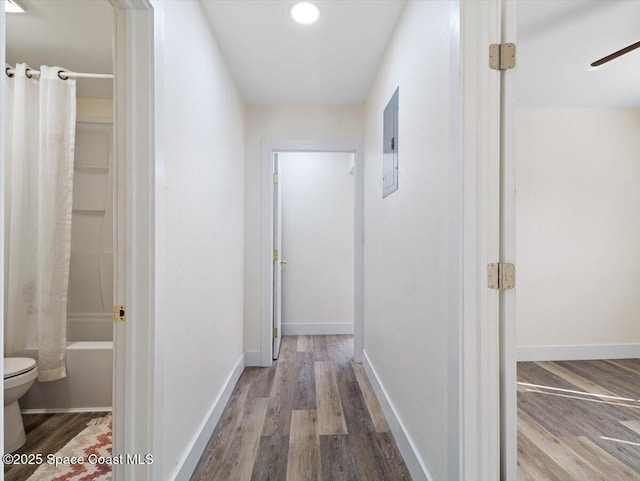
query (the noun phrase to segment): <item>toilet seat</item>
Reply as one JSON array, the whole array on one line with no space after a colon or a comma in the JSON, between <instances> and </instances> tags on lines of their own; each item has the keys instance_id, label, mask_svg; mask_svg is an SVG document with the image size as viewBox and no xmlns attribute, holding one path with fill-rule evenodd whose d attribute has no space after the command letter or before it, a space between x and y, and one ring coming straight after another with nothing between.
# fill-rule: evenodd
<instances>
[{"instance_id":1,"label":"toilet seat","mask_svg":"<svg viewBox=\"0 0 640 481\"><path fill-rule=\"evenodd\" d=\"M28 358L4 358L4 380L23 374L32 370L36 368L36 364L35 360Z\"/></svg>"}]
</instances>

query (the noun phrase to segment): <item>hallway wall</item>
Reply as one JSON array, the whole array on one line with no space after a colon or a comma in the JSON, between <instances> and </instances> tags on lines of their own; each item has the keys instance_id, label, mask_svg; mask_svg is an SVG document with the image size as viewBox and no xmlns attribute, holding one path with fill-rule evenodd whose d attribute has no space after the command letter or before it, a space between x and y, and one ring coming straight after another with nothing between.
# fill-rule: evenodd
<instances>
[{"instance_id":1,"label":"hallway wall","mask_svg":"<svg viewBox=\"0 0 640 481\"><path fill-rule=\"evenodd\" d=\"M162 463L163 479L172 479L184 459L233 369L242 356L243 317L244 173L244 104L224 61L199 1L161 2L164 10L163 94L163 147L164 171L158 171L163 186L157 194L165 202L159 207L156 229L164 249L157 252L159 295L156 301L156 322L162 337L162 369L162 399L156 400L163 413L163 433L154 433L161 441L162 451L156 454L156 462Z\"/></svg>"},{"instance_id":2,"label":"hallway wall","mask_svg":"<svg viewBox=\"0 0 640 481\"><path fill-rule=\"evenodd\" d=\"M448 243L449 224L460 222L460 213L451 211L450 196L458 194L449 187L453 182L450 166L450 79L451 5L447 1L407 2L365 104L365 351L413 445L422 467L416 469L427 471L433 481L447 481L448 405L447 363L448 324L453 321L449 310L451 277L459 274L447 264L459 246ZM398 136L399 190L382 199L382 145L383 110L399 85L399 131Z\"/></svg>"},{"instance_id":3,"label":"hallway wall","mask_svg":"<svg viewBox=\"0 0 640 481\"><path fill-rule=\"evenodd\" d=\"M262 141L267 139L290 140L362 140L362 106L267 106L251 105L246 107L245 144L246 151L245 164L245 256L244 345L245 351L260 351L260 307L261 285L261 157Z\"/></svg>"}]
</instances>

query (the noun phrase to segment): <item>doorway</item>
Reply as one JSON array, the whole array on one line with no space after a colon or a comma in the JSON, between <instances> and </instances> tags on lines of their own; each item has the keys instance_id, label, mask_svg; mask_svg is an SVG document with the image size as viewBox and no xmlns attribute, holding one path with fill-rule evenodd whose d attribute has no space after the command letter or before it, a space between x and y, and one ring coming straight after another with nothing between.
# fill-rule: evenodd
<instances>
[{"instance_id":1,"label":"doorway","mask_svg":"<svg viewBox=\"0 0 640 481\"><path fill-rule=\"evenodd\" d=\"M518 38L517 68L502 73L502 163L501 260L515 263L517 271L516 291L501 292L502 479L639 479L640 435L637 428L640 421L640 331L637 327L639 279L637 249L639 225L637 211L640 200L632 180L638 177L639 155L640 98L632 85L640 80L631 64L638 58L623 57L593 70L589 63L637 40L627 20L640 14L638 3L554 2L552 13L544 2L504 2L503 40L511 42ZM552 60L547 54L549 45L560 46Z\"/></svg>"},{"instance_id":2,"label":"doorway","mask_svg":"<svg viewBox=\"0 0 640 481\"><path fill-rule=\"evenodd\" d=\"M274 154L274 351L274 361L277 357L281 335L340 335L353 334L354 304L354 192L355 154L351 152L281 152Z\"/></svg>"},{"instance_id":3,"label":"doorway","mask_svg":"<svg viewBox=\"0 0 640 481\"><path fill-rule=\"evenodd\" d=\"M134 323L120 322L114 324L114 383L113 454L132 453L153 453L157 450L153 443L153 427L158 425L159 414L153 403L155 395L154 372L149 360L154 359L153 348L157 334L153 329L154 263L154 237L153 222L155 214L153 199L155 172L153 109L154 99L154 51L162 48L162 42L158 41L154 44L154 9L148 1L133 3L122 0L108 0L114 11L114 83L116 103L114 118L114 181L119 187L114 206L114 221L118 234L114 241L115 264L114 269L114 292L117 302L125 305L129 299L126 316L136 319ZM159 464L142 464L114 465L113 480L160 477ZM5 1L0 6L0 59L5 61L6 31ZM3 75L0 79L0 105L4 106L7 84ZM5 172L5 153L0 149L0 169ZM3 221L0 225L0 236L4 242L6 234ZM0 132L0 139L4 146L4 134ZM4 313L0 313L1 318L4 324ZM4 270L4 255L1 264Z\"/></svg>"},{"instance_id":4,"label":"doorway","mask_svg":"<svg viewBox=\"0 0 640 481\"><path fill-rule=\"evenodd\" d=\"M33 1L6 15L6 67L4 73L8 108L4 109L6 174L3 187L5 242L4 348L8 366L18 358L33 359L36 377L19 398L11 397L13 413L5 408L5 452L56 454L67 445L77 450L88 448L96 439L87 433L99 432L105 449L110 449L112 433L110 426L113 403L113 295L114 181L113 65L114 7L106 0L76 4ZM31 470L10 464L4 474L8 480L30 475L42 476L46 467L33 466ZM86 476L108 466L85 466ZM8 369L7 376L20 377ZM37 295L24 296L27 289Z\"/></svg>"},{"instance_id":5,"label":"doorway","mask_svg":"<svg viewBox=\"0 0 640 481\"><path fill-rule=\"evenodd\" d=\"M283 333L281 296L282 268L288 269L289 261L283 248L277 249L277 244L282 239L279 234L282 224L278 221L282 207L280 186L277 182L279 173L273 168L281 168L280 163L284 160L288 163L292 161L295 152L309 160L314 158L314 154L342 154L348 167L346 174L351 170L346 159L353 159L353 220L352 224L353 260L352 282L353 286L353 308L354 360L361 362L363 342L363 204L362 152L359 142L341 141L264 141L263 146L263 177L262 232L263 236L262 255L262 297L261 366L269 366L278 354L279 338ZM292 319L291 325L284 325L287 332L303 333L302 329L310 329L318 334L323 333L322 329L346 330L349 323L338 320L331 322L307 322L303 319L298 320ZM284 309L291 308L294 317L297 308L299 314L302 304L291 302ZM316 261L322 256L322 252L313 252ZM296 234L292 231L291 242L296 242ZM307 295L315 296L318 292L307 291ZM294 280L285 275L285 282ZM336 330L335 334L347 333Z\"/></svg>"}]
</instances>

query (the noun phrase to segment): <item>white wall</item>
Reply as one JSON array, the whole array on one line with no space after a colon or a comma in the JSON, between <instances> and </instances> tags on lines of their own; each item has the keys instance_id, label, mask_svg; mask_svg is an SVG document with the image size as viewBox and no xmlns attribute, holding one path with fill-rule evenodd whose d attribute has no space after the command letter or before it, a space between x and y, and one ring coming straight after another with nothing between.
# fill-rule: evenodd
<instances>
[{"instance_id":1,"label":"white wall","mask_svg":"<svg viewBox=\"0 0 640 481\"><path fill-rule=\"evenodd\" d=\"M450 223L460 221L458 214L450 211L451 184L449 142L450 26L452 22L449 1L417 1L407 3L366 101L365 112L365 350L414 445L416 452L434 481L447 480L447 412L449 408L447 399L448 323L452 322L448 311L450 278L459 274L447 266L453 249L460 248L447 242ZM382 199L382 143L383 109L399 85L399 190Z\"/></svg>"},{"instance_id":2,"label":"white wall","mask_svg":"<svg viewBox=\"0 0 640 481\"><path fill-rule=\"evenodd\" d=\"M93 98L77 98L76 109L77 107L77 118L80 119L86 118L112 120L113 115L113 99ZM103 80L95 80L99 82Z\"/></svg>"},{"instance_id":3,"label":"white wall","mask_svg":"<svg viewBox=\"0 0 640 481\"><path fill-rule=\"evenodd\" d=\"M245 312L244 346L246 351L259 351L260 347L261 245L261 169L262 141L267 139L290 140L358 140L362 138L362 110L360 106L246 106L246 145L245 220Z\"/></svg>"},{"instance_id":4,"label":"white wall","mask_svg":"<svg viewBox=\"0 0 640 481\"><path fill-rule=\"evenodd\" d=\"M185 1L162 3L164 21L163 82L163 153L165 171L160 173L165 185L156 195L165 202L159 209L162 214L156 225L157 235L162 237L165 250L157 252L161 297L157 300L156 323L163 339L162 351L163 369L162 379L163 397L157 401L163 412L162 452L155 459L163 465L163 478L169 479L181 460L243 352L242 347L243 325L244 105L198 1Z\"/></svg>"},{"instance_id":5,"label":"white wall","mask_svg":"<svg viewBox=\"0 0 640 481\"><path fill-rule=\"evenodd\" d=\"M354 159L354 153L288 153L279 153L280 190L282 201L282 258L289 262L282 267L282 314L283 332L286 336L290 324L323 324L327 334L342 333L325 324L350 323L353 331L354 309L354 176L349 172Z\"/></svg>"},{"instance_id":6,"label":"white wall","mask_svg":"<svg viewBox=\"0 0 640 481\"><path fill-rule=\"evenodd\" d=\"M581 109L533 108L517 110L516 148L517 202L517 343L518 347L574 345L640 343L640 187L640 109Z\"/></svg>"}]
</instances>

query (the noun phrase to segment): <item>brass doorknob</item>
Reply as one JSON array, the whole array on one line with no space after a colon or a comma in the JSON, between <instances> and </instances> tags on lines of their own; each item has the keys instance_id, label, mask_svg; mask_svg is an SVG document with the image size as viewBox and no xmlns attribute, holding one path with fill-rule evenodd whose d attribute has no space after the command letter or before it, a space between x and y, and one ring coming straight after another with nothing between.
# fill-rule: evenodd
<instances>
[{"instance_id":1,"label":"brass doorknob","mask_svg":"<svg viewBox=\"0 0 640 481\"><path fill-rule=\"evenodd\" d=\"M287 260L282 260L280 261L281 265L285 265L287 264Z\"/></svg>"}]
</instances>

